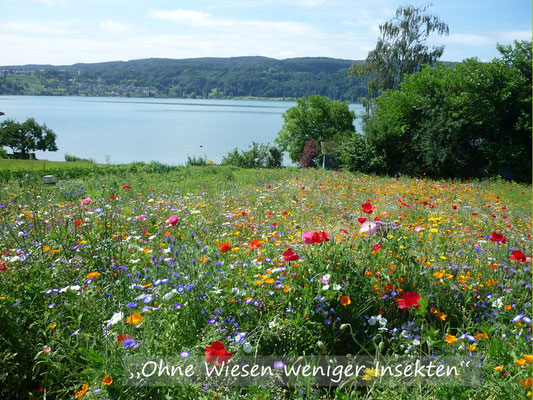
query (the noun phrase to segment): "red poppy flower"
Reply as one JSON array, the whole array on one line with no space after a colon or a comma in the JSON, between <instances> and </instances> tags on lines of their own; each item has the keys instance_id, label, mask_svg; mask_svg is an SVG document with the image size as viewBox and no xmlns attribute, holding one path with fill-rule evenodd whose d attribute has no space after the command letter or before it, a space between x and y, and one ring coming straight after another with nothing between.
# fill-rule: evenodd
<instances>
[{"instance_id":1,"label":"red poppy flower","mask_svg":"<svg viewBox=\"0 0 533 400\"><path fill-rule=\"evenodd\" d=\"M253 249L261 248L262 244L259 240L252 240L251 242L250 240L250 244L249 247Z\"/></svg>"},{"instance_id":2,"label":"red poppy flower","mask_svg":"<svg viewBox=\"0 0 533 400\"><path fill-rule=\"evenodd\" d=\"M131 186L129 185L124 185L123 184L122 189L131 189Z\"/></svg>"},{"instance_id":3,"label":"red poppy flower","mask_svg":"<svg viewBox=\"0 0 533 400\"><path fill-rule=\"evenodd\" d=\"M82 221L80 220L76 220L75 223L76 226L78 226L82 225Z\"/></svg>"},{"instance_id":4,"label":"red poppy flower","mask_svg":"<svg viewBox=\"0 0 533 400\"><path fill-rule=\"evenodd\" d=\"M329 237L328 239L329 234L323 231L321 232L317 232L305 231L303 235L304 243L307 244L316 243L320 243L324 241L329 241Z\"/></svg>"},{"instance_id":5,"label":"red poppy flower","mask_svg":"<svg viewBox=\"0 0 533 400\"><path fill-rule=\"evenodd\" d=\"M359 219L358 217L358 221L361 225L362 224L367 221L367 218L361 217Z\"/></svg>"},{"instance_id":6,"label":"red poppy flower","mask_svg":"<svg viewBox=\"0 0 533 400\"><path fill-rule=\"evenodd\" d=\"M497 242L501 244L505 244L507 242L507 238L502 235L501 233L493 232L492 232L490 236L491 241Z\"/></svg>"},{"instance_id":7,"label":"red poppy flower","mask_svg":"<svg viewBox=\"0 0 533 400\"><path fill-rule=\"evenodd\" d=\"M217 245L220 249L221 253L224 253L230 251L232 249L230 243L231 242L224 242L226 243L221 243Z\"/></svg>"},{"instance_id":8,"label":"red poppy flower","mask_svg":"<svg viewBox=\"0 0 533 400\"><path fill-rule=\"evenodd\" d=\"M125 334L123 335L121 334L117 336L117 342L120 344L122 344L123 341L127 339L132 338L132 336L130 335Z\"/></svg>"},{"instance_id":9,"label":"red poppy flower","mask_svg":"<svg viewBox=\"0 0 533 400\"><path fill-rule=\"evenodd\" d=\"M7 271L7 267L4 263L0 262L0 271L4 272Z\"/></svg>"},{"instance_id":10,"label":"red poppy flower","mask_svg":"<svg viewBox=\"0 0 533 400\"><path fill-rule=\"evenodd\" d=\"M210 363L214 363L218 366L222 366L223 364L228 362L232 358L232 353L227 351L224 346L222 342L218 341L214 341L210 346L206 346L204 353L206 361Z\"/></svg>"},{"instance_id":11,"label":"red poppy flower","mask_svg":"<svg viewBox=\"0 0 533 400\"><path fill-rule=\"evenodd\" d=\"M415 306L418 310L419 304L418 306L418 301L421 297L420 293L414 292L407 292L399 299L395 299L395 300L398 304L398 305L401 310L406 310L413 306Z\"/></svg>"},{"instance_id":12,"label":"red poppy flower","mask_svg":"<svg viewBox=\"0 0 533 400\"><path fill-rule=\"evenodd\" d=\"M373 246L372 250L375 251L376 251L382 248L382 244L377 244Z\"/></svg>"},{"instance_id":13,"label":"red poppy flower","mask_svg":"<svg viewBox=\"0 0 533 400\"><path fill-rule=\"evenodd\" d=\"M526 257L524 253L518 250L514 250L510 256L508 257L511 259L522 263L526 262Z\"/></svg>"},{"instance_id":14,"label":"red poppy flower","mask_svg":"<svg viewBox=\"0 0 533 400\"><path fill-rule=\"evenodd\" d=\"M374 208L371 204L370 201L365 202L367 203L362 204L361 209L364 212L368 214L371 214L373 212Z\"/></svg>"},{"instance_id":15,"label":"red poppy flower","mask_svg":"<svg viewBox=\"0 0 533 400\"><path fill-rule=\"evenodd\" d=\"M116 198L116 196L112 195L108 198L111 200L117 199Z\"/></svg>"},{"instance_id":16,"label":"red poppy flower","mask_svg":"<svg viewBox=\"0 0 533 400\"><path fill-rule=\"evenodd\" d=\"M288 250L283 253L284 258L285 262L294 261L298 259L299 257L290 247Z\"/></svg>"}]
</instances>

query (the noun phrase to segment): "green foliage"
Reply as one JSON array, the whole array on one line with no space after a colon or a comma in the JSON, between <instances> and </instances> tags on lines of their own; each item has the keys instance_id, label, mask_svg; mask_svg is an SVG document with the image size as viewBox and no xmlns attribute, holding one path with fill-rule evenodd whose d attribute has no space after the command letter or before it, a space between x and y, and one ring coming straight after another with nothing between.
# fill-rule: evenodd
<instances>
[{"instance_id":1,"label":"green foliage","mask_svg":"<svg viewBox=\"0 0 533 400\"><path fill-rule=\"evenodd\" d=\"M290 157L293 162L298 162L303 154L305 143L309 140L314 140L318 142L334 141L337 136L356 131L353 123L355 118L355 113L349 110L348 104L332 100L328 98L317 95L304 97L297 100L297 105L289 109L283 114L284 120L284 124L275 141L279 145L282 150L288 151Z\"/></svg>"},{"instance_id":2,"label":"green foliage","mask_svg":"<svg viewBox=\"0 0 533 400\"><path fill-rule=\"evenodd\" d=\"M448 35L449 27L437 17L429 14L424 14L431 4L422 7L406 6L401 6L397 9L395 18L379 26L380 36L374 50L369 53L363 64L354 64L350 69L350 75L362 77L370 74L372 76L367 85L367 96L374 97L382 90L389 89L397 89L405 74L410 74L419 70L423 64L432 64L441 57L444 47L440 46L429 49L425 42L431 32L435 32L440 35Z\"/></svg>"},{"instance_id":3,"label":"green foliage","mask_svg":"<svg viewBox=\"0 0 533 400\"><path fill-rule=\"evenodd\" d=\"M206 157L204 156L203 158L199 156L198 157L194 156L192 157L188 156L187 159L186 165L191 166L204 166L208 165L208 162Z\"/></svg>"},{"instance_id":4,"label":"green foliage","mask_svg":"<svg viewBox=\"0 0 533 400\"><path fill-rule=\"evenodd\" d=\"M357 133L343 138L342 144L339 150L339 158L341 165L351 172L377 173L380 174L387 172L386 161L384 157L373 144L369 141L367 136L358 134Z\"/></svg>"},{"instance_id":5,"label":"green foliage","mask_svg":"<svg viewBox=\"0 0 533 400\"><path fill-rule=\"evenodd\" d=\"M347 73L353 61L327 58L298 58L279 60L263 57L235 57L233 58L205 58L174 60L170 59L151 59L74 65L57 67L28 65L19 67L14 71L4 67L4 78L0 77L0 94L120 96L151 97L209 98L259 97L264 98L295 98L317 94L340 100L355 101L366 94L365 81L360 79L350 79Z\"/></svg>"},{"instance_id":6,"label":"green foliage","mask_svg":"<svg viewBox=\"0 0 533 400\"><path fill-rule=\"evenodd\" d=\"M10 147L15 155L17 152L21 159L25 159L29 158L29 152L37 150L46 151L58 151L55 141L56 137L55 133L44 124L40 126L33 118L29 118L23 123L19 123L11 119L6 120L0 123L0 146Z\"/></svg>"},{"instance_id":7,"label":"green foliage","mask_svg":"<svg viewBox=\"0 0 533 400\"><path fill-rule=\"evenodd\" d=\"M83 162L94 163L94 160L90 159L87 159L79 157L66 153L64 157L66 162Z\"/></svg>"},{"instance_id":8,"label":"green foliage","mask_svg":"<svg viewBox=\"0 0 533 400\"><path fill-rule=\"evenodd\" d=\"M504 57L485 64L476 59L469 59L452 67L440 64L434 67L427 66L420 72L406 77L399 90L394 90L376 99L374 114L364 123L365 140L375 148L371 152L382 157L373 172L424 174L436 177L465 177L495 175L499 174L522 181L531 181L531 42L515 42L514 47L498 47ZM360 163L345 154L348 169L359 169Z\"/></svg>"},{"instance_id":9,"label":"green foliage","mask_svg":"<svg viewBox=\"0 0 533 400\"><path fill-rule=\"evenodd\" d=\"M263 144L260 144L253 142L249 149L244 151L240 151L236 148L223 157L221 165L234 166L244 168L277 168L281 167L282 157L283 155L281 150L276 147Z\"/></svg>"}]
</instances>

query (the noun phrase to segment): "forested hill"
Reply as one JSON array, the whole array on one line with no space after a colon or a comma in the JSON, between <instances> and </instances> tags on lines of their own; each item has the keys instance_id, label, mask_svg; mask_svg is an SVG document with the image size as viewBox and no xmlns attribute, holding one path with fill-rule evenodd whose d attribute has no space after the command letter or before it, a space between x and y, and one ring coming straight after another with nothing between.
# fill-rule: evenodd
<instances>
[{"instance_id":1,"label":"forested hill","mask_svg":"<svg viewBox=\"0 0 533 400\"><path fill-rule=\"evenodd\" d=\"M327 58L296 58L281 60L264 57L235 57L230 58L152 59L86 64L76 64L68 66L34 65L0 67L0 94L110 96L214 98L251 97L274 98L295 98L316 94L327 96L333 99L355 102L366 94L366 84L361 79L348 77L348 69L356 61Z\"/></svg>"}]
</instances>

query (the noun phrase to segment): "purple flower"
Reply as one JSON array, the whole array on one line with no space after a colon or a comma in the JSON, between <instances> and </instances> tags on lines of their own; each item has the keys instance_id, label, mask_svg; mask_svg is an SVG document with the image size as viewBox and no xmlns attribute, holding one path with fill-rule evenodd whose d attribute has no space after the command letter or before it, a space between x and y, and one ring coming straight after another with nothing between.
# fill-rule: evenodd
<instances>
[{"instance_id":1,"label":"purple flower","mask_svg":"<svg viewBox=\"0 0 533 400\"><path fill-rule=\"evenodd\" d=\"M136 349L142 342L137 343L135 339L131 338L130 338L123 340L122 344L125 348L129 348Z\"/></svg>"},{"instance_id":2,"label":"purple flower","mask_svg":"<svg viewBox=\"0 0 533 400\"><path fill-rule=\"evenodd\" d=\"M137 307L137 303L133 302L129 302L127 305L128 308L135 308Z\"/></svg>"},{"instance_id":3,"label":"purple flower","mask_svg":"<svg viewBox=\"0 0 533 400\"><path fill-rule=\"evenodd\" d=\"M280 370L282 370L285 366L285 365L282 360L274 362L274 368Z\"/></svg>"},{"instance_id":4,"label":"purple flower","mask_svg":"<svg viewBox=\"0 0 533 400\"><path fill-rule=\"evenodd\" d=\"M185 359L189 357L190 355L191 354L187 351L185 350L180 352L180 357L183 359Z\"/></svg>"}]
</instances>

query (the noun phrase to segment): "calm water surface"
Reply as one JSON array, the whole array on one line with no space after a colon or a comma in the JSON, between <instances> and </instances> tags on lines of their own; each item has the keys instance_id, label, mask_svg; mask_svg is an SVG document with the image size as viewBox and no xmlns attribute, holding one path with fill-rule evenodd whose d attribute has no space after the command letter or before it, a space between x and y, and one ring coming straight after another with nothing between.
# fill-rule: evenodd
<instances>
[{"instance_id":1,"label":"calm water surface","mask_svg":"<svg viewBox=\"0 0 533 400\"><path fill-rule=\"evenodd\" d=\"M93 159L97 162L125 163L136 161L148 162L155 160L168 164L184 164L189 156L204 156L219 163L223 156L236 147L244 150L253 142L272 144L283 124L282 114L297 103L284 101L168 99L73 97L26 96L0 96L0 110L6 114L0 117L0 121L10 117L22 123L26 118L33 117L39 123L44 123L57 134L58 152L37 152L37 158L62 161L66 153L80 157ZM353 104L349 107L359 115L364 110L360 104ZM355 128L360 131L358 119Z\"/></svg>"}]
</instances>

